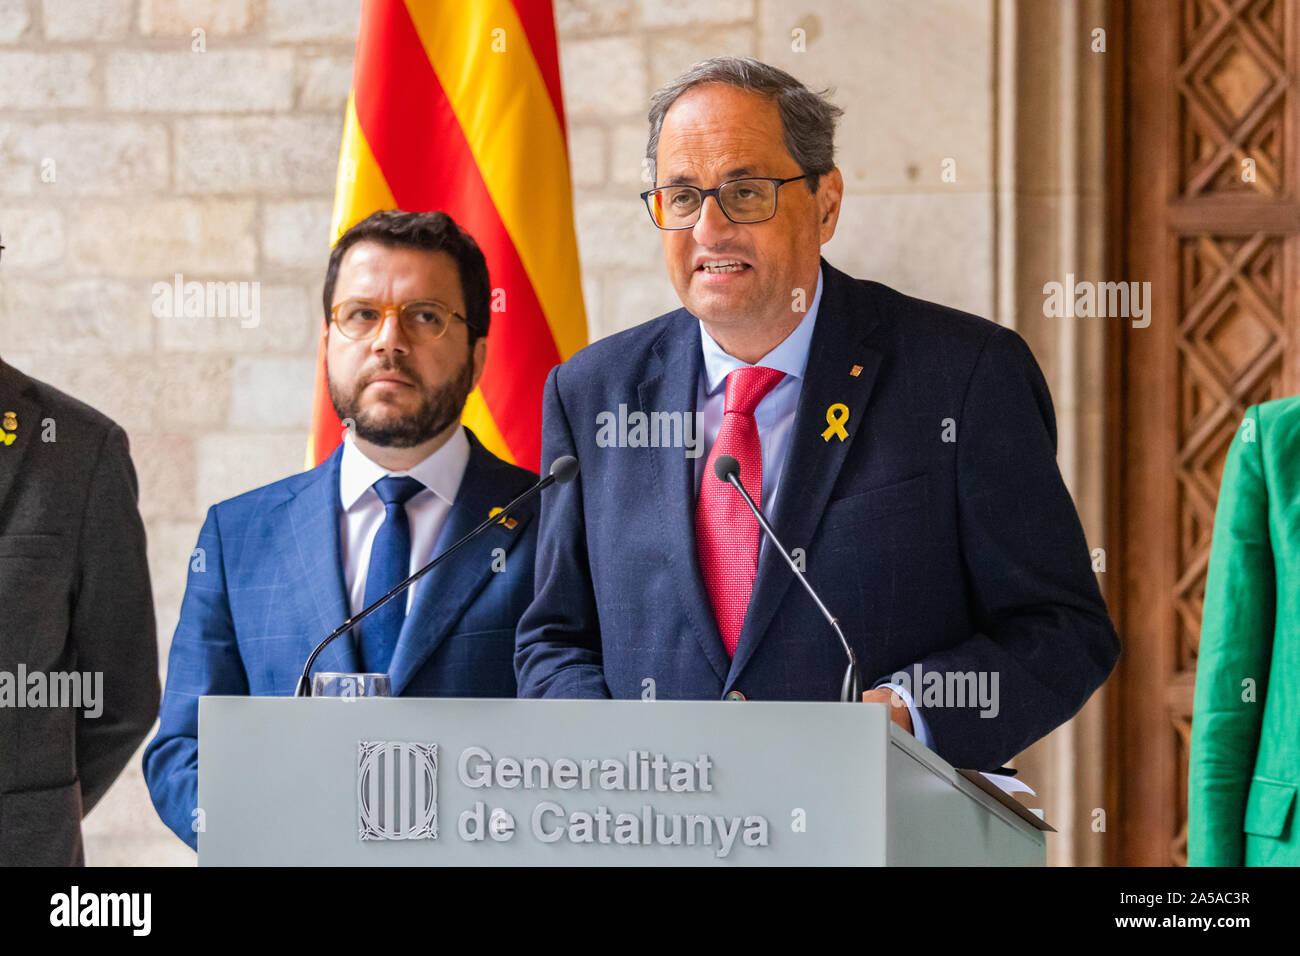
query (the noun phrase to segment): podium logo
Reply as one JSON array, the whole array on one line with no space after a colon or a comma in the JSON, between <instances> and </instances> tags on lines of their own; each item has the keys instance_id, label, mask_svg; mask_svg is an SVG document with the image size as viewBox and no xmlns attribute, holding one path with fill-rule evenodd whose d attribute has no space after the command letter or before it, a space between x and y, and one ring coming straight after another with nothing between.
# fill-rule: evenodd
<instances>
[{"instance_id":1,"label":"podium logo","mask_svg":"<svg viewBox=\"0 0 1300 956\"><path fill-rule=\"evenodd\" d=\"M376 742L362 741L358 746L357 785L359 817L359 836L361 840L437 839L437 745L390 741Z\"/></svg>"}]
</instances>

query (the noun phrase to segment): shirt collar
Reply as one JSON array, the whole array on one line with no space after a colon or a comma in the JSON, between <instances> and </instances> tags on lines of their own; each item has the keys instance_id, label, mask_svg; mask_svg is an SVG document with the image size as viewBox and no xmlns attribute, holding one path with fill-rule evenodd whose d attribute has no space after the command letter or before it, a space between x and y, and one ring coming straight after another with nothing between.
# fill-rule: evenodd
<instances>
[{"instance_id":1,"label":"shirt collar","mask_svg":"<svg viewBox=\"0 0 1300 956\"><path fill-rule=\"evenodd\" d=\"M351 510L375 481L387 476L409 476L418 480L428 489L449 504L454 503L468 462L470 448L463 426L458 426L455 432L441 447L407 471L389 471L366 456L354 443L350 431L345 434L340 470L340 489L342 506L345 511Z\"/></svg>"},{"instance_id":2,"label":"shirt collar","mask_svg":"<svg viewBox=\"0 0 1300 956\"><path fill-rule=\"evenodd\" d=\"M781 371L790 377L802 380L809 356L811 341L823 288L822 270L819 265L816 289L812 302L800 323L784 340L754 364ZM746 363L725 352L700 322L700 326L706 394L713 395L724 387L726 376L736 368L745 367Z\"/></svg>"}]
</instances>

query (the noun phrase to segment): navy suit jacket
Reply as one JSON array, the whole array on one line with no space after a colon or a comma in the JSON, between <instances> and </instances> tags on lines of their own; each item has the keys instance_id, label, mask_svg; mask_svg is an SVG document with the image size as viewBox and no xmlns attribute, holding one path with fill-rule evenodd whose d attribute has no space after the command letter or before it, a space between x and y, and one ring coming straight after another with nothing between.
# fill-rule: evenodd
<instances>
[{"instance_id":1,"label":"navy suit jacket","mask_svg":"<svg viewBox=\"0 0 1300 956\"><path fill-rule=\"evenodd\" d=\"M340 447L320 466L220 503L209 510L191 564L178 626L172 641L158 733L146 748L142 764L153 801L164 822L193 848L197 841L192 826L197 800L198 697L205 695L290 696L313 648L350 615L341 556ZM389 668L393 696L428 697L514 697L517 691L512 663L516 622L532 594L537 524L534 511L522 510L513 529L497 524L419 581ZM435 554L446 548L532 484L538 476L494 457L467 428L471 451L460 488L441 530ZM337 638L317 659L313 672L359 672L361 668L352 631Z\"/></svg>"},{"instance_id":2,"label":"navy suit jacket","mask_svg":"<svg viewBox=\"0 0 1300 956\"><path fill-rule=\"evenodd\" d=\"M994 769L1077 712L1112 669L1120 646L1095 580L1080 523L1055 461L1055 417L1046 383L1027 346L1016 333L983 319L902 295L878 283L853 279L823 262L824 289L772 521L786 548L805 551L806 574L846 632L869 684L896 673L980 674L997 679L997 716L983 717L978 706L924 706L924 683L912 687L940 755L957 766ZM543 492L534 599L520 621L515 663L521 697L636 698L652 685L656 699L720 699L733 692L764 700L838 700L846 660L838 640L773 547L763 550L734 660L727 657L701 577L695 542L694 462L678 447L599 447L596 415L606 411L693 411L702 361L698 319L681 309L591 345L549 374L544 397L543 460L570 453L582 463L578 481ZM846 440L824 436L829 406L847 405Z\"/></svg>"}]
</instances>

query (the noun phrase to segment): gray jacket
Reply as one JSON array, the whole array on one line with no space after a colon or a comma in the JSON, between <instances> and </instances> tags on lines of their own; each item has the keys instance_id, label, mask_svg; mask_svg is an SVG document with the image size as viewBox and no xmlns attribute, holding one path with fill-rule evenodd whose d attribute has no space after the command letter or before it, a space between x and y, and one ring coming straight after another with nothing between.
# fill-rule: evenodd
<instances>
[{"instance_id":1,"label":"gray jacket","mask_svg":"<svg viewBox=\"0 0 1300 956\"><path fill-rule=\"evenodd\" d=\"M63 865L84 863L80 821L106 792L154 723L160 699L155 623L143 525L137 507L137 483L124 431L104 415L52 387L28 377L0 360L0 865Z\"/></svg>"}]
</instances>

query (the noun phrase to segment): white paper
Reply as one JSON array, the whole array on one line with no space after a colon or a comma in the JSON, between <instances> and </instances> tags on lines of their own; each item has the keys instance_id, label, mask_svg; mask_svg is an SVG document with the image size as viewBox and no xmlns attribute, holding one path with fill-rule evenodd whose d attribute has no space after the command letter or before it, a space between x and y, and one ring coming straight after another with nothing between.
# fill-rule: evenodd
<instances>
[{"instance_id":1,"label":"white paper","mask_svg":"<svg viewBox=\"0 0 1300 956\"><path fill-rule=\"evenodd\" d=\"M985 772L981 774L1005 793L1012 794L1019 792L1025 792L1036 796L1035 792L1026 784L1016 777Z\"/></svg>"}]
</instances>

